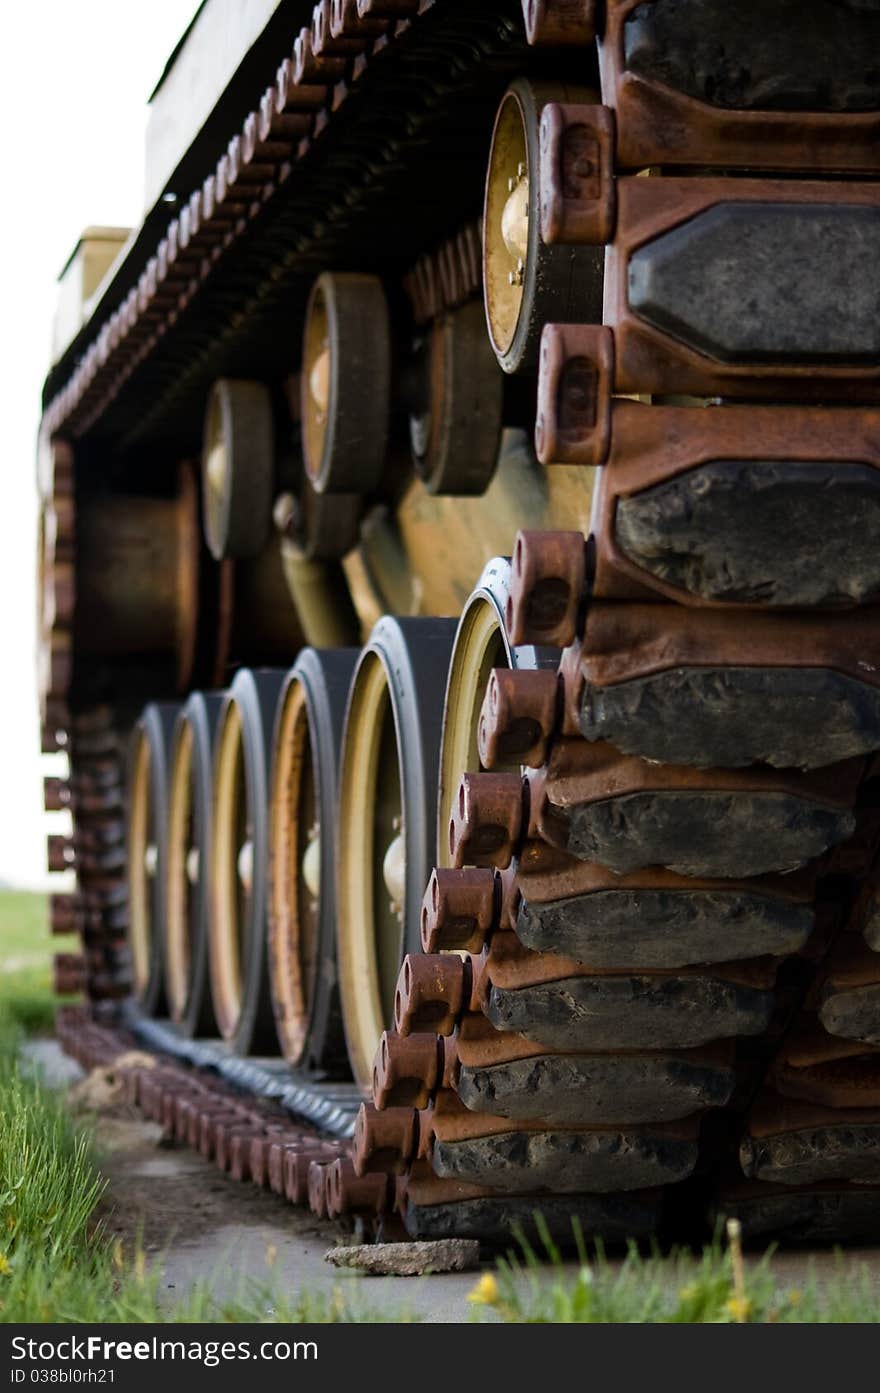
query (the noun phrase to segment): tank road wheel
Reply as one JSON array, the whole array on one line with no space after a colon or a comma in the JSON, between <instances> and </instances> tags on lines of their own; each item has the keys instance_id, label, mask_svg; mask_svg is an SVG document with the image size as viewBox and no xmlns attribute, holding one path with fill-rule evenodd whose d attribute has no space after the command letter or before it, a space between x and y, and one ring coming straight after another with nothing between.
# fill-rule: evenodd
<instances>
[{"instance_id":1,"label":"tank road wheel","mask_svg":"<svg viewBox=\"0 0 880 1393\"><path fill-rule=\"evenodd\" d=\"M546 670L554 673L558 663L558 652L529 645L514 647L509 641L505 617L508 600L511 567L508 558L495 558L487 564L478 584L465 605L457 630L450 663L444 708L437 815L437 864L444 868L452 865L448 832L462 774L483 770L478 746L480 717L493 669Z\"/></svg>"},{"instance_id":2,"label":"tank road wheel","mask_svg":"<svg viewBox=\"0 0 880 1393\"><path fill-rule=\"evenodd\" d=\"M301 412L303 451L307 475L318 493L370 494L379 486L385 464L389 425L392 363L391 332L388 307L382 283L373 275L323 273L313 286L306 313L301 380Z\"/></svg>"},{"instance_id":3,"label":"tank road wheel","mask_svg":"<svg viewBox=\"0 0 880 1393\"><path fill-rule=\"evenodd\" d=\"M498 111L493 136L486 187L483 226L483 277L486 314L491 345L504 372L533 371L537 366L541 332L545 323L602 323L604 248L579 245L549 245L542 239L539 178L541 112L549 102L589 103L598 99L584 89L518 79L509 88Z\"/></svg>"},{"instance_id":4,"label":"tank road wheel","mask_svg":"<svg viewBox=\"0 0 880 1393\"><path fill-rule=\"evenodd\" d=\"M151 1016L163 1009L165 945L165 905L164 894L167 852L167 815L170 757L173 728L180 706L174 703L152 703L145 707L134 728L129 754L127 844L128 850L129 934L134 980L134 993L142 1009Z\"/></svg>"},{"instance_id":5,"label":"tank road wheel","mask_svg":"<svg viewBox=\"0 0 880 1393\"><path fill-rule=\"evenodd\" d=\"M337 1076L346 1072L347 1062L336 971L336 815L338 760L346 703L358 650L320 651L305 649L287 676L280 701L274 736L270 812L269 969L277 1030L285 1058L293 1065Z\"/></svg>"},{"instance_id":6,"label":"tank road wheel","mask_svg":"<svg viewBox=\"0 0 880 1393\"><path fill-rule=\"evenodd\" d=\"M180 711L175 725L171 758L166 868L165 981L169 1015L188 1037L216 1034L208 982L208 900L207 869L210 857L212 808L212 773L215 736L223 699L221 693L193 693Z\"/></svg>"},{"instance_id":7,"label":"tank road wheel","mask_svg":"<svg viewBox=\"0 0 880 1393\"><path fill-rule=\"evenodd\" d=\"M209 967L214 1013L221 1035L238 1054L277 1051L269 984L266 948L267 910L268 788L270 773L271 735L284 674L281 670L242 670L237 674L229 690L219 717L214 762L214 809L209 876Z\"/></svg>"},{"instance_id":8,"label":"tank road wheel","mask_svg":"<svg viewBox=\"0 0 880 1393\"><path fill-rule=\"evenodd\" d=\"M263 549L270 532L274 478L274 431L271 398L267 386L258 382L219 378L212 387L207 404L203 431L202 466L203 524L207 545L215 560L253 558Z\"/></svg>"},{"instance_id":9,"label":"tank road wheel","mask_svg":"<svg viewBox=\"0 0 880 1393\"><path fill-rule=\"evenodd\" d=\"M419 405L410 413L410 439L415 468L430 494L479 495L486 491L495 471L501 440L503 417L503 379L486 337L484 312L479 302L473 301L435 320L421 349L419 367L423 376Z\"/></svg>"},{"instance_id":10,"label":"tank road wheel","mask_svg":"<svg viewBox=\"0 0 880 1393\"><path fill-rule=\"evenodd\" d=\"M348 703L340 766L338 866L338 954L343 1017L354 1079L366 1090L371 1083L373 1059L383 1030L392 1022L395 986L402 956L418 948L420 907L434 852L435 804L443 697L456 622L444 619L383 619L377 624L357 666Z\"/></svg>"}]
</instances>

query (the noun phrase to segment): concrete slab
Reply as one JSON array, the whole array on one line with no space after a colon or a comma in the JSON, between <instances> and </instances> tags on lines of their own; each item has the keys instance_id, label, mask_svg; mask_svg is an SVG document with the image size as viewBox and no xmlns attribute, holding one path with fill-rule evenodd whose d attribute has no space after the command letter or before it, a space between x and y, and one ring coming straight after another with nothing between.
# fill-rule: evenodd
<instances>
[{"instance_id":1,"label":"concrete slab","mask_svg":"<svg viewBox=\"0 0 880 1393\"><path fill-rule=\"evenodd\" d=\"M22 1067L37 1072L47 1086L53 1089L67 1088L84 1079L84 1072L78 1063L62 1051L58 1043L53 1039L40 1039L25 1040L21 1048Z\"/></svg>"}]
</instances>

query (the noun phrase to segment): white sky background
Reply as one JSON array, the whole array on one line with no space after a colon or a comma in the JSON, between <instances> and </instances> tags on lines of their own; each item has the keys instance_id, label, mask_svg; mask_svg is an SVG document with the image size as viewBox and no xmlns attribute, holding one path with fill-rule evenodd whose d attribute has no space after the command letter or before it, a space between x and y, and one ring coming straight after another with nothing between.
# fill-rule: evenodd
<instances>
[{"instance_id":1,"label":"white sky background","mask_svg":"<svg viewBox=\"0 0 880 1393\"><path fill-rule=\"evenodd\" d=\"M56 278L84 227L91 225L134 226L141 220L146 102L172 50L197 8L197 0L29 0L3 6L0 21L0 412L0 862L0 881L28 887L46 885L45 837L49 822L42 813L42 773L51 767L39 755L35 676L35 547L36 525L35 450L42 380L48 368Z\"/></svg>"}]
</instances>

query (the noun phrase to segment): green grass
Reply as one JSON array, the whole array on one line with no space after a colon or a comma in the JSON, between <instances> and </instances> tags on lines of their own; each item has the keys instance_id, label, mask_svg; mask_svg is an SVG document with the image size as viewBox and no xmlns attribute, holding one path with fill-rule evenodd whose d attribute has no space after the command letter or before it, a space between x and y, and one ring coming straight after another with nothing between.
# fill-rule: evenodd
<instances>
[{"instance_id":1,"label":"green grass","mask_svg":"<svg viewBox=\"0 0 880 1393\"><path fill-rule=\"evenodd\" d=\"M52 937L48 931L47 896L25 891L0 891L0 1021L17 1025L27 1034L47 1033L51 1031L56 1003L52 990L51 960L55 952L78 952L78 940L73 936Z\"/></svg>"},{"instance_id":2,"label":"green grass","mask_svg":"<svg viewBox=\"0 0 880 1393\"><path fill-rule=\"evenodd\" d=\"M880 1303L867 1266L850 1264L839 1254L836 1273L821 1283L812 1271L799 1287L781 1284L773 1272L773 1250L752 1267L744 1266L736 1233L730 1245L718 1239L698 1256L685 1251L645 1257L632 1245L622 1261L610 1262L601 1246L589 1251L577 1234L580 1262L574 1275L564 1267L560 1253L545 1232L543 1262L528 1243L520 1239L521 1255L500 1260L496 1274L485 1274L469 1297L476 1308L506 1323L880 1323Z\"/></svg>"}]
</instances>

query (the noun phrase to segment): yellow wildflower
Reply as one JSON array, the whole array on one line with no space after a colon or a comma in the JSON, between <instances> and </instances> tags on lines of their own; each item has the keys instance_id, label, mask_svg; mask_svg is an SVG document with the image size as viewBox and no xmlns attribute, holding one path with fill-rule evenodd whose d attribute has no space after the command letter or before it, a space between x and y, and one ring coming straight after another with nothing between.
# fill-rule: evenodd
<instances>
[{"instance_id":1,"label":"yellow wildflower","mask_svg":"<svg viewBox=\"0 0 880 1393\"><path fill-rule=\"evenodd\" d=\"M791 1306L797 1306L801 1303L802 1297L802 1292L798 1289L792 1289L788 1295L788 1301Z\"/></svg>"},{"instance_id":2,"label":"yellow wildflower","mask_svg":"<svg viewBox=\"0 0 880 1393\"><path fill-rule=\"evenodd\" d=\"M2 1253L0 1253L0 1276L9 1274L12 1270L12 1266L8 1258Z\"/></svg>"},{"instance_id":3,"label":"yellow wildflower","mask_svg":"<svg viewBox=\"0 0 880 1393\"><path fill-rule=\"evenodd\" d=\"M467 1298L472 1304L493 1306L497 1303L499 1296L498 1284L494 1275L490 1273L484 1273Z\"/></svg>"},{"instance_id":4,"label":"yellow wildflower","mask_svg":"<svg viewBox=\"0 0 880 1393\"><path fill-rule=\"evenodd\" d=\"M732 1296L726 1303L727 1310L736 1322L743 1323L747 1321L751 1312L752 1304L749 1299L736 1296Z\"/></svg>"}]
</instances>

